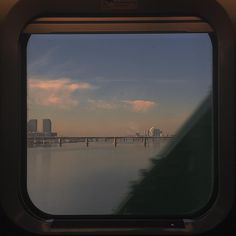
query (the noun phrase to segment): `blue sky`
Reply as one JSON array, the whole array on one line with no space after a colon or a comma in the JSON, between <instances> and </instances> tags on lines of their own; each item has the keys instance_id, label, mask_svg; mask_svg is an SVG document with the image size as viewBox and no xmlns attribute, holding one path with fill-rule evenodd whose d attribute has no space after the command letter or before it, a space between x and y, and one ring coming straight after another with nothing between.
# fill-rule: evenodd
<instances>
[{"instance_id":1,"label":"blue sky","mask_svg":"<svg viewBox=\"0 0 236 236\"><path fill-rule=\"evenodd\" d=\"M27 49L28 108L28 117L37 119L50 118L53 123L53 129L62 135L129 135L138 132L142 133L150 127L155 126L159 128L166 134L174 134L208 94L212 86L212 46L208 34L191 33L183 33L181 34L82 34L32 35L29 41Z\"/></svg>"}]
</instances>

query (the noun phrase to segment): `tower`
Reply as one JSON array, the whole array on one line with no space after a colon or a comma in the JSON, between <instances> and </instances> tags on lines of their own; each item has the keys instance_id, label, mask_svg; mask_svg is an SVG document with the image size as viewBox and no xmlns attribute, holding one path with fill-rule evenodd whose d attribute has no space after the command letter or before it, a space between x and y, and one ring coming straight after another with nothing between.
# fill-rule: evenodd
<instances>
[{"instance_id":1,"label":"tower","mask_svg":"<svg viewBox=\"0 0 236 236\"><path fill-rule=\"evenodd\" d=\"M44 135L50 135L52 130L51 120L49 119L43 119L43 131Z\"/></svg>"},{"instance_id":2,"label":"tower","mask_svg":"<svg viewBox=\"0 0 236 236\"><path fill-rule=\"evenodd\" d=\"M36 133L37 131L37 119L30 119L27 124L27 132L30 133Z\"/></svg>"}]
</instances>

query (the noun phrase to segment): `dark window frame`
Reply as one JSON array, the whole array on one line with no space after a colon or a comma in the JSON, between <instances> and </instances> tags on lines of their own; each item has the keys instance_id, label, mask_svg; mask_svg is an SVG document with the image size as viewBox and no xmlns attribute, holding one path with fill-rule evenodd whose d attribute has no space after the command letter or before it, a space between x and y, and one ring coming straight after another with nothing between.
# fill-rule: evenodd
<instances>
[{"instance_id":1,"label":"dark window frame","mask_svg":"<svg viewBox=\"0 0 236 236\"><path fill-rule=\"evenodd\" d=\"M72 0L59 2L55 0L48 1L44 0L31 1L27 0L22 0L12 9L2 27L3 36L1 40L1 54L5 56L1 68L1 78L8 78L2 81L3 90L2 95L1 112L6 115L1 118L1 128L3 136L2 140L4 161L3 166L6 171L1 171L1 178L5 186L4 190L1 194L1 204L9 218L13 220L16 224L29 231L37 233L64 233L68 232L89 233L122 233L138 234L159 233L165 234L174 233L181 233L186 234L203 232L210 229L222 221L227 215L232 207L234 196L234 151L233 142L229 144L228 140L235 140L234 122L235 116L235 108L234 91L235 85L234 78L235 74L234 67L235 60L234 55L235 43L231 23L221 6L210 0L197 1L179 0L174 2L170 0L161 1L140 1L137 9L125 12L120 10L108 10L100 7L100 1L95 0L78 1ZM21 65L24 55L24 51L21 42L28 40L21 33L27 24L35 18L42 16L151 16L155 15L168 16L178 15L183 16L190 15L202 18L211 25L215 32L216 36L218 56L217 60L218 88L217 86L218 95L216 103L218 108L218 130L219 184L217 197L211 208L200 217L191 219L161 220L155 220L145 219L132 221L128 220L122 221L109 219L105 220L101 219L89 220L84 219L76 220L58 220L42 217L31 209L22 193L22 187L21 183L23 172L22 156L24 155L26 135L24 131L26 127L25 116L22 111L26 103L26 82L23 78L25 72ZM9 94L13 95L9 101ZM10 137L5 138L6 134Z\"/></svg>"}]
</instances>

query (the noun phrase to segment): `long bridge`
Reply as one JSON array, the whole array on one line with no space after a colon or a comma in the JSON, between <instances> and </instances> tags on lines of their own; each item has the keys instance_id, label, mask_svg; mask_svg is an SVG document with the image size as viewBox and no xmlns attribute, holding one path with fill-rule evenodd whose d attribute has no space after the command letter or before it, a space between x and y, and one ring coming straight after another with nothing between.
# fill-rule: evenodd
<instances>
[{"instance_id":1,"label":"long bridge","mask_svg":"<svg viewBox=\"0 0 236 236\"><path fill-rule=\"evenodd\" d=\"M120 143L130 143L128 144L137 143L143 143L144 147L145 147L149 144L150 140L154 142L161 139L169 139L174 137L172 136L160 136L162 137L156 136L115 136L99 137L101 136L95 137L97 136L93 137L92 136L88 137L81 137L51 136L37 136L35 137L28 137L27 140L29 146L39 145L54 144L58 144L61 148L64 143L76 143L83 142L88 147L90 143L99 142L112 143L115 147Z\"/></svg>"}]
</instances>

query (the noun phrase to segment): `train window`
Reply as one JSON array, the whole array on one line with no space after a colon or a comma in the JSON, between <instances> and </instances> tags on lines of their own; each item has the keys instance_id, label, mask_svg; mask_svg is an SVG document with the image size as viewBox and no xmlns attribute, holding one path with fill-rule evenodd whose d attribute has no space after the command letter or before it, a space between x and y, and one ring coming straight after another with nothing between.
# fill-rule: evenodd
<instances>
[{"instance_id":1,"label":"train window","mask_svg":"<svg viewBox=\"0 0 236 236\"><path fill-rule=\"evenodd\" d=\"M4 88L1 109L7 114L1 118L3 153L8 157L2 165L8 171L1 173L5 188L1 193L1 205L10 219L23 228L34 233L53 234L76 233L107 234L193 234L205 232L222 222L232 207L234 195L233 168L234 147L225 137L235 140L233 125L235 107L234 94L234 46L231 26L225 13L215 2L206 0L204 6L200 3L193 6L184 0L173 1L165 0L78 1L71 0L70 6L63 1L54 7L55 0L34 2L26 0L17 3L2 26L1 53L5 58L1 67ZM27 13L27 7L33 10Z\"/></svg>"},{"instance_id":2,"label":"train window","mask_svg":"<svg viewBox=\"0 0 236 236\"><path fill-rule=\"evenodd\" d=\"M159 33L111 34L32 34L28 42L27 51L27 107L28 115L27 187L30 199L40 210L53 215L110 215L155 216L192 215L207 206L212 197L216 179L214 167L213 116L212 90L213 74L213 53L211 39L207 33ZM172 147L176 142L182 142L176 147ZM183 137L179 132L186 133Z\"/></svg>"}]
</instances>

